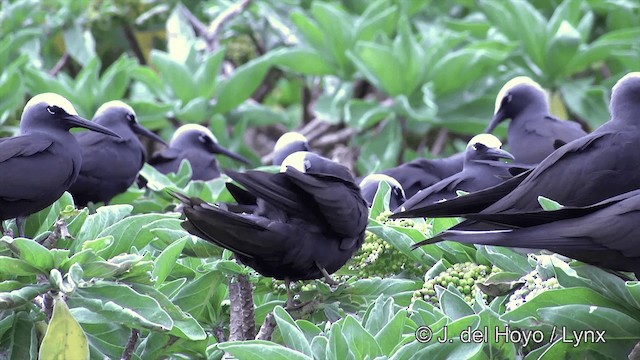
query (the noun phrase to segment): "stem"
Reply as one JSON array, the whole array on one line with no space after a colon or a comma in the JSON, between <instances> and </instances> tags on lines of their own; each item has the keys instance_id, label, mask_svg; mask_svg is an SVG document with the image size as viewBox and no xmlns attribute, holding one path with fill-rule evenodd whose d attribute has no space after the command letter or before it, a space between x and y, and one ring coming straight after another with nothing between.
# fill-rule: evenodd
<instances>
[{"instance_id":1,"label":"stem","mask_svg":"<svg viewBox=\"0 0 640 360\"><path fill-rule=\"evenodd\" d=\"M122 355L121 360L129 360L132 358L135 348L136 345L140 335L140 331L137 329L131 329L131 334Z\"/></svg>"},{"instance_id":2,"label":"stem","mask_svg":"<svg viewBox=\"0 0 640 360\"><path fill-rule=\"evenodd\" d=\"M56 76L67 64L70 58L70 57L69 53L65 51L61 58L58 61L54 66L53 68L48 71L49 75L54 76Z\"/></svg>"},{"instance_id":3,"label":"stem","mask_svg":"<svg viewBox=\"0 0 640 360\"><path fill-rule=\"evenodd\" d=\"M125 22L122 27L123 27L124 34L130 48L136 57L140 65L146 65L146 60L137 40L133 29L130 24Z\"/></svg>"}]
</instances>

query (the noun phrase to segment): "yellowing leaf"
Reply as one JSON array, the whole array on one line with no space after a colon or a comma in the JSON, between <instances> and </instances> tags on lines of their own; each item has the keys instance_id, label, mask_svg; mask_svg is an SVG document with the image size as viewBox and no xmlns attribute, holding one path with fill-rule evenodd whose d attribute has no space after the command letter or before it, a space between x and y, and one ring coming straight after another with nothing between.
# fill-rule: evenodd
<instances>
[{"instance_id":1,"label":"yellowing leaf","mask_svg":"<svg viewBox=\"0 0 640 360\"><path fill-rule=\"evenodd\" d=\"M89 348L87 338L79 323L75 320L70 312L68 307L63 299L56 297L52 318L46 332L39 351L39 360L78 359L89 359Z\"/></svg>"}]
</instances>

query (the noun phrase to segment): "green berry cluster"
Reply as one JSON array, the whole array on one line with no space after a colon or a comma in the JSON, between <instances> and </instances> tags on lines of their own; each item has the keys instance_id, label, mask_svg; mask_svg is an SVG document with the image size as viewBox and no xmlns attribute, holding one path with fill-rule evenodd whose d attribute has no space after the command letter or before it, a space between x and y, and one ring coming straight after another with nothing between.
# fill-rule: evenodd
<instances>
[{"instance_id":1,"label":"green berry cluster","mask_svg":"<svg viewBox=\"0 0 640 360\"><path fill-rule=\"evenodd\" d=\"M254 44L249 35L242 34L234 37L228 40L226 44L226 56L234 65L238 66L243 64L257 57L257 52Z\"/></svg>"},{"instance_id":2,"label":"green berry cluster","mask_svg":"<svg viewBox=\"0 0 640 360\"><path fill-rule=\"evenodd\" d=\"M384 277L396 275L404 272L408 275L413 276L421 276L426 272L426 267L420 264L416 264L414 260L408 257L396 248L381 238L374 234L367 231L363 245L359 251L354 256L350 263L349 268L352 270L357 271L360 278L368 278L377 276ZM392 212L386 211L377 216L376 220L386 225L391 225L410 228L417 226L412 219L404 219L392 220L387 218Z\"/></svg>"},{"instance_id":3,"label":"green berry cluster","mask_svg":"<svg viewBox=\"0 0 640 360\"><path fill-rule=\"evenodd\" d=\"M524 283L524 285L513 293L509 298L509 300L506 306L507 311L513 310L528 301L529 301L539 294L547 290L560 288L560 285L555 277L543 278L536 269L521 278Z\"/></svg>"},{"instance_id":4,"label":"green berry cluster","mask_svg":"<svg viewBox=\"0 0 640 360\"><path fill-rule=\"evenodd\" d=\"M413 297L412 302L417 299L421 299L434 305L439 304L435 287L439 286L446 288L450 285L455 286L460 293L464 296L464 300L469 304L473 304L474 300L474 294L477 288L476 283L483 280L490 275L501 270L494 266L480 265L470 262L458 263L447 269L431 279L426 280L421 290L415 291ZM483 294L483 298L487 301L489 301L487 294Z\"/></svg>"}]
</instances>

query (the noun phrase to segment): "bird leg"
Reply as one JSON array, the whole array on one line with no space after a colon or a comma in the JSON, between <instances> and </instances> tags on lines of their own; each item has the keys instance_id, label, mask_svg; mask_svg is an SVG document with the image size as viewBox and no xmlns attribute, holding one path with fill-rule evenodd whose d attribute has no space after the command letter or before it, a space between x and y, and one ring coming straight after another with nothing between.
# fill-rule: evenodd
<instances>
[{"instance_id":1,"label":"bird leg","mask_svg":"<svg viewBox=\"0 0 640 360\"><path fill-rule=\"evenodd\" d=\"M16 217L16 226L18 230L18 236L21 237L25 237L25 233L26 217L25 217L19 216L21 217Z\"/></svg>"},{"instance_id":2,"label":"bird leg","mask_svg":"<svg viewBox=\"0 0 640 360\"><path fill-rule=\"evenodd\" d=\"M329 273L328 273L324 267L321 267L316 261L316 265L319 269L323 275L326 283L333 286L337 286L340 285L339 283L332 279L332 278Z\"/></svg>"},{"instance_id":3,"label":"bird leg","mask_svg":"<svg viewBox=\"0 0 640 360\"><path fill-rule=\"evenodd\" d=\"M291 291L290 286L291 282L289 278L285 277L284 281L287 293L287 299L286 308L289 309L294 309L295 307L295 305L293 299L293 295Z\"/></svg>"}]
</instances>

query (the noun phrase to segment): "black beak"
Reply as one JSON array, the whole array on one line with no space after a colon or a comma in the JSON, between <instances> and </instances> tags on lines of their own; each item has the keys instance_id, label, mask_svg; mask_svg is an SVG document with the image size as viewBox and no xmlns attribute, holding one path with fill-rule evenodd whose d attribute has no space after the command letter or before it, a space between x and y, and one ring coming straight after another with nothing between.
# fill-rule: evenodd
<instances>
[{"instance_id":1,"label":"black beak","mask_svg":"<svg viewBox=\"0 0 640 360\"><path fill-rule=\"evenodd\" d=\"M507 117L504 113L504 111L501 106L498 110L494 115L491 121L487 127L484 131L484 133L491 133L500 123L506 119L507 119Z\"/></svg>"},{"instance_id":2,"label":"black beak","mask_svg":"<svg viewBox=\"0 0 640 360\"><path fill-rule=\"evenodd\" d=\"M112 136L119 138L122 138L118 134L103 126L93 122L87 120L77 115L68 115L64 118L70 126L68 127L71 128L78 127L87 129L93 131Z\"/></svg>"},{"instance_id":3,"label":"black beak","mask_svg":"<svg viewBox=\"0 0 640 360\"><path fill-rule=\"evenodd\" d=\"M160 137L156 134L149 130L143 127L139 124L137 122L132 125L132 130L137 134L148 138L154 141L162 144L167 145L165 141Z\"/></svg>"},{"instance_id":4,"label":"black beak","mask_svg":"<svg viewBox=\"0 0 640 360\"><path fill-rule=\"evenodd\" d=\"M490 158L501 159L506 159L515 160L514 156L508 152L499 148L488 148L485 153L485 156Z\"/></svg>"},{"instance_id":5,"label":"black beak","mask_svg":"<svg viewBox=\"0 0 640 360\"><path fill-rule=\"evenodd\" d=\"M250 161L240 155L233 152L222 147L218 144L214 142L209 142L209 149L212 153L217 154L221 154L226 156L237 161L247 164L250 164Z\"/></svg>"}]
</instances>

